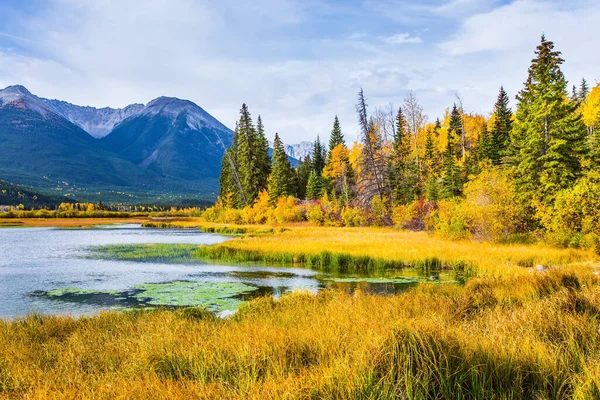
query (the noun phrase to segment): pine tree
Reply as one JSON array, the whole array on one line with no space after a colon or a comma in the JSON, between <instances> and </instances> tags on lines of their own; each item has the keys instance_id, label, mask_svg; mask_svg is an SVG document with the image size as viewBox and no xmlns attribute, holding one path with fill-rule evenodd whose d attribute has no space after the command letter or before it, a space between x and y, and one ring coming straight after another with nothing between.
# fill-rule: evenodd
<instances>
[{"instance_id":1,"label":"pine tree","mask_svg":"<svg viewBox=\"0 0 600 400\"><path fill-rule=\"evenodd\" d=\"M345 142L337 114L334 119L334 122L332 132L330 137L329 146L329 154L331 154L331 152L337 145L341 144L345 145Z\"/></svg>"},{"instance_id":2,"label":"pine tree","mask_svg":"<svg viewBox=\"0 0 600 400\"><path fill-rule=\"evenodd\" d=\"M324 168L326 164L326 151L323 145L320 140L318 135L313 145L312 168L317 175L321 176Z\"/></svg>"},{"instance_id":3,"label":"pine tree","mask_svg":"<svg viewBox=\"0 0 600 400\"><path fill-rule=\"evenodd\" d=\"M322 194L322 179L320 175L318 175L314 169L311 169L306 190L306 200L316 200L320 198Z\"/></svg>"},{"instance_id":4,"label":"pine tree","mask_svg":"<svg viewBox=\"0 0 600 400\"><path fill-rule=\"evenodd\" d=\"M486 158L490 159L494 165L499 165L502 163L502 159L510 142L510 136L512 129L512 119L513 115L512 110L508 107L509 101L508 96L503 87L501 87L494 109L494 122L493 127L490 133L489 142L485 143L486 149Z\"/></svg>"},{"instance_id":5,"label":"pine tree","mask_svg":"<svg viewBox=\"0 0 600 400\"><path fill-rule=\"evenodd\" d=\"M392 148L392 152L388 169L388 178L391 188L392 196L394 204L407 204L414 200L416 196L417 175L416 164L412 157L412 151L410 138L408 130L408 124L401 108L399 108L396 117Z\"/></svg>"},{"instance_id":6,"label":"pine tree","mask_svg":"<svg viewBox=\"0 0 600 400\"><path fill-rule=\"evenodd\" d=\"M252 121L247 105L243 103L240 113L240 118L238 122L238 142L237 151L238 173L241 184L241 189L243 201L239 206L251 205L258 197L259 192L267 188L267 182L269 166L265 164L265 160L268 160L268 146L265 147L264 142L254 127Z\"/></svg>"},{"instance_id":7,"label":"pine tree","mask_svg":"<svg viewBox=\"0 0 600 400\"><path fill-rule=\"evenodd\" d=\"M284 146L277 133L276 133L273 146L273 161L268 183L268 191L271 204L275 204L279 197L287 196L292 193L293 175L292 169L289 160L285 151Z\"/></svg>"},{"instance_id":8,"label":"pine tree","mask_svg":"<svg viewBox=\"0 0 600 400\"><path fill-rule=\"evenodd\" d=\"M590 89L585 78L582 78L579 89L577 93L577 97L579 101L583 103L586 99L590 92Z\"/></svg>"},{"instance_id":9,"label":"pine tree","mask_svg":"<svg viewBox=\"0 0 600 400\"><path fill-rule=\"evenodd\" d=\"M439 136L439 132L442 126L439 118L436 118L436 120L434 126L434 133L437 135L435 136Z\"/></svg>"},{"instance_id":10,"label":"pine tree","mask_svg":"<svg viewBox=\"0 0 600 400\"><path fill-rule=\"evenodd\" d=\"M441 197L445 198L449 198L460 195L461 188L460 175L460 171L456 162L457 144L458 141L453 129L448 132L448 140L446 149L443 155L442 175L440 187Z\"/></svg>"},{"instance_id":11,"label":"pine tree","mask_svg":"<svg viewBox=\"0 0 600 400\"><path fill-rule=\"evenodd\" d=\"M584 142L586 131L580 117L575 111L578 105L567 100L566 82L560 66L563 62L559 52L554 50L554 44L543 37L535 52L536 57L532 61L525 86L517 97L519 103L516 115L516 125L511 138L511 160L514 167L514 176L522 199L528 204L535 196L548 204L552 201L556 192L573 184L581 174L580 157L585 149Z\"/></svg>"},{"instance_id":12,"label":"pine tree","mask_svg":"<svg viewBox=\"0 0 600 400\"><path fill-rule=\"evenodd\" d=\"M256 134L257 132L257 167L259 171L259 180L257 184L260 188L266 188L267 182L270 172L271 164L271 160L269 156L269 143L266 137L264 126L260 114L257 119Z\"/></svg>"},{"instance_id":13,"label":"pine tree","mask_svg":"<svg viewBox=\"0 0 600 400\"><path fill-rule=\"evenodd\" d=\"M459 149L460 149L460 145L459 141L462 137L463 133L463 126L462 117L455 102L450 115L450 119L448 136L453 136L453 143L455 143L456 148L454 152L452 152L456 155L454 156L458 158L460 154Z\"/></svg>"},{"instance_id":14,"label":"pine tree","mask_svg":"<svg viewBox=\"0 0 600 400\"><path fill-rule=\"evenodd\" d=\"M354 184L354 176L349 157L349 151L346 145L339 121L336 115L329 143L329 150L325 167L323 171L323 180L322 184L325 189L329 189L332 198L342 198L342 201L349 202L351 198L351 188Z\"/></svg>"},{"instance_id":15,"label":"pine tree","mask_svg":"<svg viewBox=\"0 0 600 400\"><path fill-rule=\"evenodd\" d=\"M484 124L478 138L476 150L477 157L478 161L490 160L493 162L495 156L497 156L498 150L493 136L488 133L487 125Z\"/></svg>"},{"instance_id":16,"label":"pine tree","mask_svg":"<svg viewBox=\"0 0 600 400\"><path fill-rule=\"evenodd\" d=\"M230 148L225 151L221 164L220 185L220 197L227 207L241 207L246 204L246 200L239 175L238 152L238 146L239 130L237 122L234 135Z\"/></svg>"},{"instance_id":17,"label":"pine tree","mask_svg":"<svg viewBox=\"0 0 600 400\"><path fill-rule=\"evenodd\" d=\"M306 199L306 192L308 184L310 173L312 170L312 161L310 155L307 155L299 164L296 175L297 176L296 183L296 196L301 199Z\"/></svg>"}]
</instances>

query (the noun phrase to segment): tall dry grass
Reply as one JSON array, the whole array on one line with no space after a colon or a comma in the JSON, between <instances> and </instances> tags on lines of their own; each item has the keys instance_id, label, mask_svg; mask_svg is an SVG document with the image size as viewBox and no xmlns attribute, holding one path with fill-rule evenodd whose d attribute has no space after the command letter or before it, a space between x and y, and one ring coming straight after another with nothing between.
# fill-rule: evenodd
<instances>
[{"instance_id":1,"label":"tall dry grass","mask_svg":"<svg viewBox=\"0 0 600 400\"><path fill-rule=\"evenodd\" d=\"M563 270L498 279L476 278L463 287L426 285L391 298L363 295L350 296L329 291L313 295L298 292L278 299L261 298L248 303L231 319L221 321L200 310L113 312L79 319L33 315L21 320L0 322L0 397L7 398L261 398L482 398L597 398L600 394L600 334L598 330L600 310L600 280L591 272Z\"/></svg>"},{"instance_id":2,"label":"tall dry grass","mask_svg":"<svg viewBox=\"0 0 600 400\"><path fill-rule=\"evenodd\" d=\"M526 269L517 267L580 265L588 265L597 261L598 257L591 251L555 248L550 246L517 244L506 245L475 242L471 240L453 241L423 232L402 231L386 228L322 228L299 225L290 227L272 235L258 236L248 235L219 245L202 248L197 255L202 257L238 261L257 261L290 264L299 264L324 263L323 266L344 262L357 264L356 269L360 269L360 263L385 268L407 266L426 266L431 263L449 267L468 267L472 274L491 276L508 276L527 273Z\"/></svg>"}]
</instances>

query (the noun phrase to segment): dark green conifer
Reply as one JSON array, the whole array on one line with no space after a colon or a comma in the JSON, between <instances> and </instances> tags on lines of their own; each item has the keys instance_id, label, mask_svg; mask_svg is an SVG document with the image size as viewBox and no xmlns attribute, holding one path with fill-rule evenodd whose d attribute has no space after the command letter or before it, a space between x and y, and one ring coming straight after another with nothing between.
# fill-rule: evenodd
<instances>
[{"instance_id":1,"label":"dark green conifer","mask_svg":"<svg viewBox=\"0 0 600 400\"><path fill-rule=\"evenodd\" d=\"M278 198L290 195L293 191L293 172L289 160L285 151L284 146L277 133L276 133L273 146L273 161L268 183L268 190L270 202L274 205Z\"/></svg>"},{"instance_id":2,"label":"dark green conifer","mask_svg":"<svg viewBox=\"0 0 600 400\"><path fill-rule=\"evenodd\" d=\"M535 196L547 203L551 202L558 191L574 184L581 173L580 159L585 149L586 129L579 116L575 111L579 104L567 101L566 82L560 67L564 60L560 56L560 52L554 50L554 44L543 37L535 52L536 57L532 61L525 86L517 97L519 103L516 115L516 125L511 138L511 161L514 166L514 176L523 200L528 204Z\"/></svg>"},{"instance_id":3,"label":"dark green conifer","mask_svg":"<svg viewBox=\"0 0 600 400\"><path fill-rule=\"evenodd\" d=\"M510 142L510 136L512 129L512 121L513 115L512 111L509 107L509 98L503 87L501 87L494 109L494 124L489 136L485 138L490 140L489 141L481 144L487 146L485 150L486 152L485 157L490 159L494 165L500 165Z\"/></svg>"}]
</instances>

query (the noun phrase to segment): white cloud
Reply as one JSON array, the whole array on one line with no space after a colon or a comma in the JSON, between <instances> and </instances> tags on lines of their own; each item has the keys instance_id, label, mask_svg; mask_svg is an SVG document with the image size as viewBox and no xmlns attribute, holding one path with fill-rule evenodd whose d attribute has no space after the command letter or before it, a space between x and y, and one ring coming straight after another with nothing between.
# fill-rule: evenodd
<instances>
[{"instance_id":1,"label":"white cloud","mask_svg":"<svg viewBox=\"0 0 600 400\"><path fill-rule=\"evenodd\" d=\"M556 2L521 0L494 9L495 0L476 2L470 0L407 2L403 0L380 0L389 7L367 15L362 8L340 10L345 22L338 22L337 7L324 1L260 0L249 5L233 0L217 2L194 0L147 0L141 8L138 2L107 0L88 2L75 0L53 0L36 16L24 15L7 34L25 39L9 45L19 49L12 52L0 46L0 86L21 83L40 96L57 98L83 105L120 107L135 102L145 102L162 95L191 99L228 126L233 127L242 101L248 103L254 117L261 113L270 138L278 131L286 144L328 136L334 115L339 115L347 138L351 140L358 133L354 106L358 90L363 87L371 106L393 102L398 105L409 90L415 91L432 121L454 102L454 92L461 92L467 110L482 112L491 110L499 87L503 83L512 96L521 86L540 34L545 31L563 53L567 77L577 80L584 76L591 81L598 77L600 55L592 47L598 33L599 7L591 1L568 10ZM326 23L327 29L316 29L319 18ZM360 20L359 30L348 21L353 18ZM409 25L404 25L394 13L401 13ZM451 38L440 44L440 38Z\"/></svg>"},{"instance_id":2,"label":"white cloud","mask_svg":"<svg viewBox=\"0 0 600 400\"><path fill-rule=\"evenodd\" d=\"M422 39L420 37L416 36L412 36L408 33L402 33L394 35L380 38L385 42L391 44L397 45L400 44L412 43L413 44L422 43Z\"/></svg>"}]
</instances>

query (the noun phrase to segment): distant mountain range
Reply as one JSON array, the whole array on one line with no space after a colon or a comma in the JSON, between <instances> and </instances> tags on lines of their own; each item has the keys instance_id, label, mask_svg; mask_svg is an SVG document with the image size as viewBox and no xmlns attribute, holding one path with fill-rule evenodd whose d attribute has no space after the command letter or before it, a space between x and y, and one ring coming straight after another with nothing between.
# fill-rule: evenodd
<instances>
[{"instance_id":1,"label":"distant mountain range","mask_svg":"<svg viewBox=\"0 0 600 400\"><path fill-rule=\"evenodd\" d=\"M91 201L138 203L143 202L153 203L158 202L184 203L200 199L208 201L216 199L222 155L232 142L233 132L193 102L171 97L160 97L145 104L132 104L120 109L79 106L64 101L41 98L31 93L23 86L17 85L0 90L0 179L16 184L39 189L42 193ZM285 147L294 165L312 151L312 143L304 142Z\"/></svg>"},{"instance_id":2,"label":"distant mountain range","mask_svg":"<svg viewBox=\"0 0 600 400\"><path fill-rule=\"evenodd\" d=\"M305 159L309 154L312 158L313 152L313 142L303 141L298 144L285 145L285 150L287 155L300 161Z\"/></svg>"},{"instance_id":3,"label":"distant mountain range","mask_svg":"<svg viewBox=\"0 0 600 400\"><path fill-rule=\"evenodd\" d=\"M210 199L217 195L221 159L225 149L231 144L233 132L200 107L190 101L166 97L155 99L146 105L134 104L122 109L83 107L57 100L49 100L35 96L22 86L12 86L0 91L0 178L13 183L51 190L79 198L92 200L112 193L113 200L135 201L135 194L144 194L149 199L175 195L188 195Z\"/></svg>"}]
</instances>

